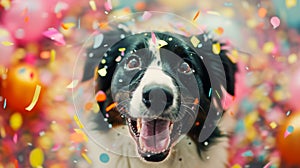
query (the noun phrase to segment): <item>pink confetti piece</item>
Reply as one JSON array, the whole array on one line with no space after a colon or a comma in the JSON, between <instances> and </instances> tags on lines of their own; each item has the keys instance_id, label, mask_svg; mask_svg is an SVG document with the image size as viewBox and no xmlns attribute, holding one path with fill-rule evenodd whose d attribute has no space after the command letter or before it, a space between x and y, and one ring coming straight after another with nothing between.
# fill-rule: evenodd
<instances>
[{"instance_id":1,"label":"pink confetti piece","mask_svg":"<svg viewBox=\"0 0 300 168\"><path fill-rule=\"evenodd\" d=\"M263 168L267 168L271 167L272 162L271 161L267 163Z\"/></svg>"},{"instance_id":2,"label":"pink confetti piece","mask_svg":"<svg viewBox=\"0 0 300 168\"><path fill-rule=\"evenodd\" d=\"M142 19L143 17L143 20L147 20L151 18L152 14L150 12L146 11L143 13Z\"/></svg>"},{"instance_id":3,"label":"pink confetti piece","mask_svg":"<svg viewBox=\"0 0 300 168\"><path fill-rule=\"evenodd\" d=\"M13 138L13 142L16 144L18 140L18 135L16 134L14 134Z\"/></svg>"},{"instance_id":4,"label":"pink confetti piece","mask_svg":"<svg viewBox=\"0 0 300 168\"><path fill-rule=\"evenodd\" d=\"M57 144L56 144L52 147L51 151L58 151L60 149L61 145Z\"/></svg>"},{"instance_id":5,"label":"pink confetti piece","mask_svg":"<svg viewBox=\"0 0 300 168\"><path fill-rule=\"evenodd\" d=\"M152 41L155 45L156 43L156 37L154 33L155 32L151 32L151 35Z\"/></svg>"},{"instance_id":6,"label":"pink confetti piece","mask_svg":"<svg viewBox=\"0 0 300 168\"><path fill-rule=\"evenodd\" d=\"M49 38L54 41L59 45L65 45L66 43L63 36L57 29L53 28L49 28L47 31L43 32L43 35L48 38Z\"/></svg>"},{"instance_id":7,"label":"pink confetti piece","mask_svg":"<svg viewBox=\"0 0 300 168\"><path fill-rule=\"evenodd\" d=\"M112 5L111 0L106 0L108 1L104 3L104 8L108 11L112 10Z\"/></svg>"},{"instance_id":8,"label":"pink confetti piece","mask_svg":"<svg viewBox=\"0 0 300 168\"><path fill-rule=\"evenodd\" d=\"M271 25L272 23L273 29L276 29L280 24L280 20L277 16L273 16L270 20Z\"/></svg>"}]
</instances>

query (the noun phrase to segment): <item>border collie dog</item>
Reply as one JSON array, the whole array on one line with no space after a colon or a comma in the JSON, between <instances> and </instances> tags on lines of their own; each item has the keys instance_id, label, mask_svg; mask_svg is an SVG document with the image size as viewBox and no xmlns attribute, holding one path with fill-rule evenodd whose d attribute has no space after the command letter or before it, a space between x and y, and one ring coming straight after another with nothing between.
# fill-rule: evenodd
<instances>
[{"instance_id":1,"label":"border collie dog","mask_svg":"<svg viewBox=\"0 0 300 168\"><path fill-rule=\"evenodd\" d=\"M234 95L234 89L236 66L228 57L226 51L221 49L223 45L209 38L207 34L185 36L168 32L146 32L134 34L119 30L104 33L103 44L107 46L87 50L98 58L91 58L86 62L84 80L92 78L91 68L96 64L98 65L97 84L97 91L101 90L106 93L106 101L98 102L101 112L96 115L110 116L106 119L108 125L103 125L96 127L102 135L109 131L108 124L113 130L128 125L128 133L134 142L135 146L127 146L128 150L134 150L140 158L132 158L120 155L118 161L110 160L110 162L117 162L123 157L122 166L115 163L105 167L136 167L140 166L149 167L170 167L226 167L227 153L227 136L218 122L223 113L221 102L225 92ZM96 123L105 122L96 118ZM87 150L93 150L91 143ZM101 152L95 152L98 156Z\"/></svg>"}]
</instances>

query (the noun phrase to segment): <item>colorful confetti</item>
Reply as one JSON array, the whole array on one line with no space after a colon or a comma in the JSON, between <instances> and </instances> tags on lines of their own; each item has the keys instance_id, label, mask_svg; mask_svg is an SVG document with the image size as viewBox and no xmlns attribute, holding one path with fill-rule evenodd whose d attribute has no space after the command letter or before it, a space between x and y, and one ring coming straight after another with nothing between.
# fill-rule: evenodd
<instances>
[{"instance_id":1,"label":"colorful confetti","mask_svg":"<svg viewBox=\"0 0 300 168\"><path fill-rule=\"evenodd\" d=\"M34 149L30 152L29 158L30 164L32 167L42 167L44 160L44 154L42 150L43 149L38 148L36 148Z\"/></svg>"},{"instance_id":2,"label":"colorful confetti","mask_svg":"<svg viewBox=\"0 0 300 168\"><path fill-rule=\"evenodd\" d=\"M5 97L3 104L3 109L6 109L7 101Z\"/></svg>"},{"instance_id":3,"label":"colorful confetti","mask_svg":"<svg viewBox=\"0 0 300 168\"><path fill-rule=\"evenodd\" d=\"M220 54L221 50L221 47L220 43L216 43L212 45L212 49L213 53L217 55Z\"/></svg>"},{"instance_id":4,"label":"colorful confetti","mask_svg":"<svg viewBox=\"0 0 300 168\"><path fill-rule=\"evenodd\" d=\"M75 116L73 117L76 123L79 128L84 128L83 124L82 124L77 115L73 115Z\"/></svg>"},{"instance_id":5,"label":"colorful confetti","mask_svg":"<svg viewBox=\"0 0 300 168\"><path fill-rule=\"evenodd\" d=\"M106 68L103 68L98 70L98 74L103 77L106 76L107 72Z\"/></svg>"},{"instance_id":6,"label":"colorful confetti","mask_svg":"<svg viewBox=\"0 0 300 168\"><path fill-rule=\"evenodd\" d=\"M94 48L95 49L101 46L102 43L104 38L103 34L102 33L97 35L96 35L94 39L93 49Z\"/></svg>"},{"instance_id":7,"label":"colorful confetti","mask_svg":"<svg viewBox=\"0 0 300 168\"><path fill-rule=\"evenodd\" d=\"M94 0L90 0L89 3L90 6L93 11L96 11L97 9L97 8L96 4Z\"/></svg>"},{"instance_id":8,"label":"colorful confetti","mask_svg":"<svg viewBox=\"0 0 300 168\"><path fill-rule=\"evenodd\" d=\"M22 115L19 113L14 113L10 118L9 122L11 127L14 131L16 131L22 126L23 120Z\"/></svg>"},{"instance_id":9,"label":"colorful confetti","mask_svg":"<svg viewBox=\"0 0 300 168\"><path fill-rule=\"evenodd\" d=\"M198 18L200 14L200 10L198 10L193 18L193 22L194 21Z\"/></svg>"},{"instance_id":10,"label":"colorful confetti","mask_svg":"<svg viewBox=\"0 0 300 168\"><path fill-rule=\"evenodd\" d=\"M115 106L116 108L117 103L116 102L111 104L107 107L106 108L106 112L108 112L114 108Z\"/></svg>"},{"instance_id":11,"label":"colorful confetti","mask_svg":"<svg viewBox=\"0 0 300 168\"><path fill-rule=\"evenodd\" d=\"M78 80L74 80L69 84L68 84L66 88L71 89L75 88L77 86L79 82Z\"/></svg>"},{"instance_id":12,"label":"colorful confetti","mask_svg":"<svg viewBox=\"0 0 300 168\"><path fill-rule=\"evenodd\" d=\"M267 15L267 11L266 8L260 7L262 8L259 8L258 12L258 16L261 18L263 18Z\"/></svg>"},{"instance_id":13,"label":"colorful confetti","mask_svg":"<svg viewBox=\"0 0 300 168\"><path fill-rule=\"evenodd\" d=\"M151 32L151 38L153 43L156 44L156 37L154 32Z\"/></svg>"},{"instance_id":14,"label":"colorful confetti","mask_svg":"<svg viewBox=\"0 0 300 168\"><path fill-rule=\"evenodd\" d=\"M7 41L3 41L0 43L4 46L10 46L14 45L14 43Z\"/></svg>"},{"instance_id":15,"label":"colorful confetti","mask_svg":"<svg viewBox=\"0 0 300 168\"><path fill-rule=\"evenodd\" d=\"M41 86L40 85L36 85L36 87L34 95L32 101L29 106L25 108L27 111L31 111L33 109L37 102L40 94L41 88Z\"/></svg>"},{"instance_id":16,"label":"colorful confetti","mask_svg":"<svg viewBox=\"0 0 300 168\"><path fill-rule=\"evenodd\" d=\"M144 20L147 20L151 18L152 15L151 12L147 11L145 11L142 16L143 21Z\"/></svg>"},{"instance_id":17,"label":"colorful confetti","mask_svg":"<svg viewBox=\"0 0 300 168\"><path fill-rule=\"evenodd\" d=\"M92 160L84 153L81 153L82 157L90 164L92 164Z\"/></svg>"},{"instance_id":18,"label":"colorful confetti","mask_svg":"<svg viewBox=\"0 0 300 168\"><path fill-rule=\"evenodd\" d=\"M96 93L96 97L95 98L97 102L104 102L106 99L107 98L105 93L101 90Z\"/></svg>"},{"instance_id":19,"label":"colorful confetti","mask_svg":"<svg viewBox=\"0 0 300 168\"><path fill-rule=\"evenodd\" d=\"M65 45L66 43L64 39L64 37L57 29L53 28L49 28L47 31L43 32L43 35L48 38L54 41L59 45Z\"/></svg>"},{"instance_id":20,"label":"colorful confetti","mask_svg":"<svg viewBox=\"0 0 300 168\"><path fill-rule=\"evenodd\" d=\"M271 17L270 22L272 25L274 30L275 29L280 25L280 20L277 16L272 16L274 17Z\"/></svg>"},{"instance_id":21,"label":"colorful confetti","mask_svg":"<svg viewBox=\"0 0 300 168\"><path fill-rule=\"evenodd\" d=\"M297 4L297 0L285 0L286 6L287 8L291 8L296 6Z\"/></svg>"},{"instance_id":22,"label":"colorful confetti","mask_svg":"<svg viewBox=\"0 0 300 168\"><path fill-rule=\"evenodd\" d=\"M197 47L200 42L200 41L196 36L192 36L190 40L193 46L196 47Z\"/></svg>"},{"instance_id":23,"label":"colorful confetti","mask_svg":"<svg viewBox=\"0 0 300 168\"><path fill-rule=\"evenodd\" d=\"M99 156L100 161L104 163L108 163L110 159L108 154L104 153L100 154L100 158Z\"/></svg>"}]
</instances>

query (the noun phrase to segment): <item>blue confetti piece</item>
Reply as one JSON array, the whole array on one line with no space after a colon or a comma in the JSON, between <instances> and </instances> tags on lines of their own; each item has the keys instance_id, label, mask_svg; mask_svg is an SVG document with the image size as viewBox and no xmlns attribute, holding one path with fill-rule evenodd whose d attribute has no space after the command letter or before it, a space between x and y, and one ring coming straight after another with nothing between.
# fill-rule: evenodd
<instances>
[{"instance_id":1,"label":"blue confetti piece","mask_svg":"<svg viewBox=\"0 0 300 168\"><path fill-rule=\"evenodd\" d=\"M104 163L110 162L109 161L110 159L108 154L104 153L103 152L100 156L100 161Z\"/></svg>"},{"instance_id":2,"label":"blue confetti piece","mask_svg":"<svg viewBox=\"0 0 300 168\"><path fill-rule=\"evenodd\" d=\"M26 68L21 68L19 71L20 74L24 73L26 70Z\"/></svg>"},{"instance_id":3,"label":"blue confetti piece","mask_svg":"<svg viewBox=\"0 0 300 168\"><path fill-rule=\"evenodd\" d=\"M207 96L211 97L212 92L212 88L210 88L209 93L209 95Z\"/></svg>"},{"instance_id":4,"label":"blue confetti piece","mask_svg":"<svg viewBox=\"0 0 300 168\"><path fill-rule=\"evenodd\" d=\"M288 126L287 130L290 134L291 133L294 131L294 127L292 126Z\"/></svg>"},{"instance_id":5,"label":"blue confetti piece","mask_svg":"<svg viewBox=\"0 0 300 168\"><path fill-rule=\"evenodd\" d=\"M242 154L243 157L252 157L253 156L253 152L250 150L247 151Z\"/></svg>"},{"instance_id":6,"label":"blue confetti piece","mask_svg":"<svg viewBox=\"0 0 300 168\"><path fill-rule=\"evenodd\" d=\"M6 101L7 102L5 97L3 107L4 110L6 107L6 103L7 105Z\"/></svg>"}]
</instances>

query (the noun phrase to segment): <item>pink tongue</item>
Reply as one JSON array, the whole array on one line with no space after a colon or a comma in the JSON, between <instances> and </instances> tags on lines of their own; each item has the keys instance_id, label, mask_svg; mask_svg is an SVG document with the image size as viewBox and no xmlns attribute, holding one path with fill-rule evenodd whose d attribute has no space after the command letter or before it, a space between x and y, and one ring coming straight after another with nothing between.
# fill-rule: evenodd
<instances>
[{"instance_id":1,"label":"pink tongue","mask_svg":"<svg viewBox=\"0 0 300 168\"><path fill-rule=\"evenodd\" d=\"M147 120L142 119L142 121L140 133L140 143L142 148L143 146L146 151L157 152L161 152L168 147L170 140L170 132L169 127L170 125L170 121L157 119L155 120L145 121Z\"/></svg>"}]
</instances>

